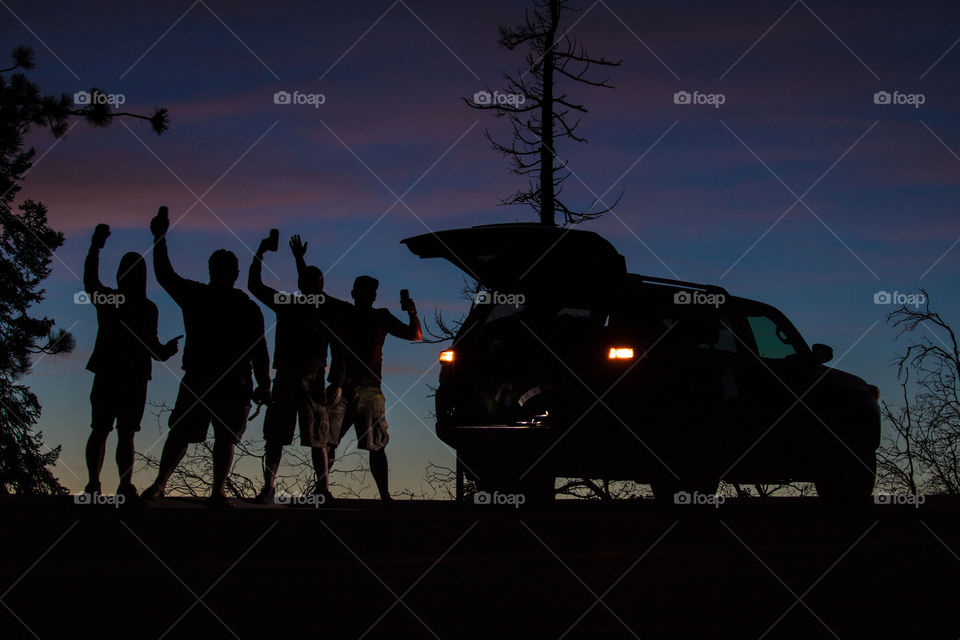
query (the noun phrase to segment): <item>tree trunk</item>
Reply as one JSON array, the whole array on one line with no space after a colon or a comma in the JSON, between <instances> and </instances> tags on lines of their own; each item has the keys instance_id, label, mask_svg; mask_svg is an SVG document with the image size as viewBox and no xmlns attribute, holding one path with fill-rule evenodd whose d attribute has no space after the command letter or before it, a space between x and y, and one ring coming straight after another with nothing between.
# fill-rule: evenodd
<instances>
[{"instance_id":1,"label":"tree trunk","mask_svg":"<svg viewBox=\"0 0 960 640\"><path fill-rule=\"evenodd\" d=\"M541 105L540 197L540 224L555 225L554 169L553 165L554 151L553 118L554 54L555 37L559 19L559 0L550 0L550 23L545 40L545 53L543 63L543 94Z\"/></svg>"}]
</instances>

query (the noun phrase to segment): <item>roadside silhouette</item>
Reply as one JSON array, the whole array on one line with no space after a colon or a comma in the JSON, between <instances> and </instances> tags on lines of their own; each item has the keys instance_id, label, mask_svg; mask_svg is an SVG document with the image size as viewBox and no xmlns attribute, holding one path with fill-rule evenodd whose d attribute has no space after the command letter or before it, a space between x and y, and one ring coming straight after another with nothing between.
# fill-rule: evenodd
<instances>
[{"instance_id":1,"label":"roadside silhouette","mask_svg":"<svg viewBox=\"0 0 960 640\"><path fill-rule=\"evenodd\" d=\"M374 278L364 275L356 278L351 293L355 303L342 320L338 337L342 342L346 368L343 392L339 402L330 410L331 428L334 435L334 450L344 433L352 426L356 428L358 448L369 450L370 468L382 501L391 501L388 484L388 466L385 448L389 440L388 427L385 415L385 399L381 389L382 375L382 348L387 335L414 341L422 339L422 332L414 301L407 296L405 289L401 294L401 308L408 313L409 321L405 324L384 308L374 308L379 282Z\"/></svg>"},{"instance_id":2,"label":"roadside silhouette","mask_svg":"<svg viewBox=\"0 0 960 640\"><path fill-rule=\"evenodd\" d=\"M167 481L186 453L189 443L204 442L211 422L214 430L212 505L228 505L224 489L236 445L244 433L252 399L261 404L269 400L269 359L264 333L263 317L257 305L243 292L234 287L239 271L237 257L222 248L212 253L208 261L209 283L205 284L180 277L170 263L166 242L169 221L166 207L162 207L149 225L155 241L153 260L157 281L181 308L186 335L182 365L185 371L174 407L169 419L169 431L161 456L156 481L141 495L145 500L163 496ZM258 386L253 389L251 368Z\"/></svg>"},{"instance_id":3,"label":"roadside silhouette","mask_svg":"<svg viewBox=\"0 0 960 640\"><path fill-rule=\"evenodd\" d=\"M165 361L177 352L180 335L161 345L158 338L158 311L156 305L146 297L146 266L142 256L134 252L123 254L117 272L117 289L106 287L99 279L99 255L111 233L108 224L98 224L93 234L90 248L84 263L83 283L88 300L96 309L98 329L94 348L86 368L95 374L90 397L92 414L91 431L85 450L89 479L84 493L101 493L100 475L104 461L107 437L116 424L118 438L116 457L120 481L116 492L130 499L138 497L132 481L135 433L139 431L145 405L148 382L151 378L151 358Z\"/></svg>"}]
</instances>

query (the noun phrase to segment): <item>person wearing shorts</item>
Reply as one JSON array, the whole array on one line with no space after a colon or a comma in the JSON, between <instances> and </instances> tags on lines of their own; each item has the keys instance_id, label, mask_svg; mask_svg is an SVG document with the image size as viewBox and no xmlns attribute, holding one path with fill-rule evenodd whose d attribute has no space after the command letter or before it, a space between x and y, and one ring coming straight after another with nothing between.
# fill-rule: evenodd
<instances>
[{"instance_id":1,"label":"person wearing shorts","mask_svg":"<svg viewBox=\"0 0 960 640\"><path fill-rule=\"evenodd\" d=\"M215 440L235 445L240 442L245 431L251 405L252 387L249 377L230 375L211 380L209 375L202 374L196 375L188 372L183 377L175 404L168 423L172 435L188 443L200 443L206 441L211 424Z\"/></svg>"},{"instance_id":2,"label":"person wearing shorts","mask_svg":"<svg viewBox=\"0 0 960 640\"><path fill-rule=\"evenodd\" d=\"M269 358L264 333L263 316L255 302L234 286L239 273L237 257L223 248L213 252L208 261L209 283L202 283L180 277L170 263L166 241L169 224L166 207L162 208L149 224L155 240L153 258L157 281L178 305L183 315L186 337L182 365L184 371L175 405L169 419L169 432L161 455L156 481L140 495L147 500L163 496L169 479L185 455L189 444L204 441L212 423L214 433L213 458L213 481L209 505L214 506L229 506L224 487L233 461L235 446L243 435L252 399L263 405L269 400ZM251 370L258 384L255 390L251 378Z\"/></svg>"},{"instance_id":3,"label":"person wearing shorts","mask_svg":"<svg viewBox=\"0 0 960 640\"><path fill-rule=\"evenodd\" d=\"M110 433L116 424L118 432L138 432L145 408L147 394L148 378L136 378L108 373L95 375L90 395L92 420L91 427L93 431L106 434Z\"/></svg>"},{"instance_id":4,"label":"person wearing shorts","mask_svg":"<svg viewBox=\"0 0 960 640\"><path fill-rule=\"evenodd\" d=\"M318 267L305 265L304 258L307 245L295 234L289 243L297 265L299 294L289 294L277 291L265 285L262 280L262 262L265 252L276 250L276 236L269 236L262 241L249 268L248 289L263 304L275 312L277 318L273 366L276 371L271 396L264 421L264 484L256 499L259 504L275 503L275 482L284 446L292 445L297 422L300 427L300 445L311 447L311 456L316 477L314 493L330 501L327 448L330 424L327 414L327 397L332 404L339 400L343 377L343 364L337 350L331 346L332 362L328 379L330 386L326 392L323 383L328 347L331 341L332 314L346 303L325 295L323 291L323 273Z\"/></svg>"},{"instance_id":5,"label":"person wearing shorts","mask_svg":"<svg viewBox=\"0 0 960 640\"><path fill-rule=\"evenodd\" d=\"M278 370L274 378L271 394L271 400L264 423L264 439L269 442L275 442L283 446L293 445L297 423L300 425L300 445L313 448L326 446L329 439L330 424L326 405L322 401L324 395L323 380L318 378L316 373L303 374L289 373L284 370Z\"/></svg>"},{"instance_id":6,"label":"person wearing shorts","mask_svg":"<svg viewBox=\"0 0 960 640\"><path fill-rule=\"evenodd\" d=\"M98 329L95 345L86 368L95 374L90 395L91 409L91 430L85 450L89 478L84 493L92 494L101 492L100 477L105 457L106 440L116 424L117 436L116 460L119 477L117 492L130 501L138 496L132 481L135 433L139 431L147 396L148 382L151 378L152 359L165 361L177 352L179 336L162 345L157 338L158 314L156 305L146 297L146 265L140 253L127 253L122 257L117 272L117 289L106 287L99 279L99 255L111 233L108 224L99 224L95 229L84 265L84 288L86 299L96 309Z\"/></svg>"},{"instance_id":7,"label":"person wearing shorts","mask_svg":"<svg viewBox=\"0 0 960 640\"><path fill-rule=\"evenodd\" d=\"M384 397L381 390L382 376L382 348L387 334L414 342L423 338L413 299L401 299L401 307L408 315L408 323L404 323L384 308L374 309L379 281L369 276L359 276L355 281L351 294L355 304L343 315L337 337L342 341L342 352L345 363L345 378L342 397L330 413L331 435L329 458L333 460L333 455L343 435L352 427L356 429L358 448L369 450L370 469L382 501L392 500L388 488L388 466L385 448L389 440Z\"/></svg>"},{"instance_id":8,"label":"person wearing shorts","mask_svg":"<svg viewBox=\"0 0 960 640\"><path fill-rule=\"evenodd\" d=\"M358 448L370 451L381 451L389 441L388 426L385 415L385 398L379 386L362 386L354 387L348 386L344 391L339 402L330 409L330 442L334 447L340 442L344 434L344 430L348 431L351 427L355 428Z\"/></svg>"}]
</instances>

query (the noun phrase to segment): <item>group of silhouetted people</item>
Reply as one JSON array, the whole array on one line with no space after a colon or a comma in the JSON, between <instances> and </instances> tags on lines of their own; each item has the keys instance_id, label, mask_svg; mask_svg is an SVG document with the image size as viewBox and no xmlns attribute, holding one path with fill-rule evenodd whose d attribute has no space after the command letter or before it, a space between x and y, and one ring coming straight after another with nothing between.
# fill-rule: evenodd
<instances>
[{"instance_id":1,"label":"group of silhouetted people","mask_svg":"<svg viewBox=\"0 0 960 640\"><path fill-rule=\"evenodd\" d=\"M275 481L284 446L292 444L298 421L301 445L310 447L316 477L315 494L330 502L329 473L342 435L354 426L359 448L369 450L370 469L382 500L390 500L385 447L389 440L381 382L382 346L388 334L407 340L421 340L422 334L414 303L403 291L400 305L410 318L405 324L386 309L373 308L379 282L370 276L357 277L352 290L353 305L325 294L322 270L305 262L307 243L295 234L289 241L298 273L298 294L286 294L264 285L261 275L264 254L278 249L278 233L275 229L258 247L248 273L248 291L276 314L273 385L269 378L270 365L261 309L235 284L240 272L237 256L223 248L213 252L208 260L209 284L181 277L172 267L165 242L169 223L166 206L149 223L154 238L153 259L156 280L181 309L186 336L182 361L183 373L155 480L139 497L147 501L164 495L168 481L192 443L205 442L211 423L214 431L212 505L228 505L225 487L237 444L244 435L252 402L267 406L264 421L264 483L256 501L267 505L275 500ZM121 480L117 492L129 500L139 496L132 482L135 433L140 430L153 359L164 361L177 353L180 335L162 344L157 336L158 310L146 296L146 263L139 253L126 253L119 263L116 290L99 282L99 254L111 232L106 224L97 225L84 266L84 287L96 309L98 324L96 343L87 368L95 374L91 395L92 431L85 449L89 478L85 493L99 493L106 438L116 425L118 440L116 459Z\"/></svg>"}]
</instances>

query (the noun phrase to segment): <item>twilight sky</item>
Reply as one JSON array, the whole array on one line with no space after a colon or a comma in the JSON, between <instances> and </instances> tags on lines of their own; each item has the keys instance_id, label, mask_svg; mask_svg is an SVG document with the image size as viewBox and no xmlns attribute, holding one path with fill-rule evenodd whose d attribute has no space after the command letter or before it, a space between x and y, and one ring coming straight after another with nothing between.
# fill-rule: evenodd
<instances>
[{"instance_id":1,"label":"twilight sky","mask_svg":"<svg viewBox=\"0 0 960 640\"><path fill-rule=\"evenodd\" d=\"M42 131L32 137L39 157L20 194L48 204L52 225L66 233L40 311L77 335L78 349L70 357L41 359L28 381L45 407L41 424L48 444L64 444L59 477L73 491L85 484L82 449L88 431L90 374L83 369L97 331L94 310L72 303L94 224L107 221L114 231L103 254L101 279L110 283L122 252L150 249L149 220L161 203L171 207L170 257L181 274L205 281L207 255L221 246L237 253L244 274L253 248L272 226L281 228L281 253L268 255L266 281L279 289L294 289L294 268L284 241L293 232L309 240L308 260L325 269L329 294L346 298L353 278L363 272L380 278L380 304L399 314L399 289L409 288L424 318L437 308L453 318L465 312L459 271L443 262L418 260L398 240L427 231L486 223L534 220L531 210L495 206L520 184L483 138L484 128L505 139L506 122L467 108L459 98L504 85L501 74L521 69L524 57L496 45L497 25L519 22L527 2L225 2L206 0L138 5L1 1L0 42L35 48L38 66L28 75L46 91L73 93L95 86L125 99L124 109L147 112L160 105L170 109L171 129L159 138L142 122L126 120L97 131L80 122L59 143ZM567 84L570 95L590 108L580 130L590 144L559 147L573 172L564 195L575 204L624 197L612 212L581 227L603 233L623 253L632 272L721 284L735 294L768 302L783 310L810 342L825 342L835 348L834 365L878 384L888 400L898 396L891 358L904 347L883 319L892 307L874 304L874 292L928 290L940 314L960 324L955 276L960 268L958 201L960 194L960 90L960 5L936 2L692 2L652 3L581 0L582 12L566 24L592 55L624 60L610 75L615 91ZM419 488L426 463L452 464L452 453L434 437L427 384L436 382L438 346L387 342L385 372L393 487ZM183 332L180 313L150 272L149 295L159 305L161 340ZM173 403L179 372L179 356L155 367L148 397ZM147 415L137 447L159 453L161 430ZM278 91L323 95L323 104L274 104ZM723 95L723 105L674 103L679 92ZM905 104L875 104L875 93L884 91ZM110 489L117 476L108 458L103 481ZM247 433L259 437L263 421L257 419ZM142 472L134 480L142 488L152 479Z\"/></svg>"}]
</instances>

